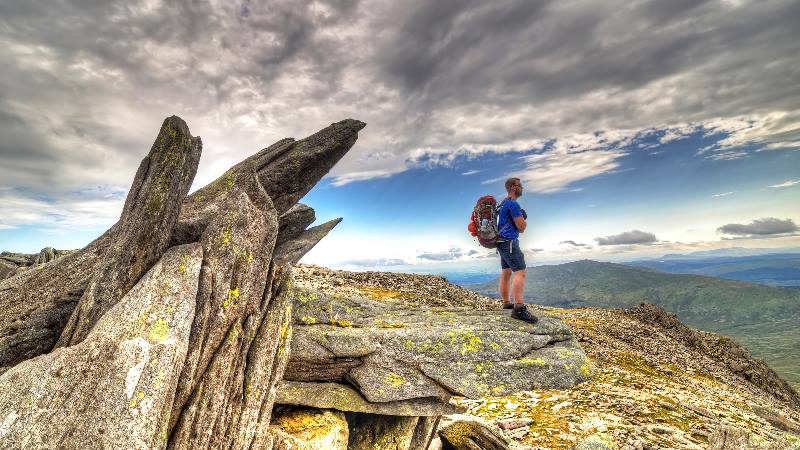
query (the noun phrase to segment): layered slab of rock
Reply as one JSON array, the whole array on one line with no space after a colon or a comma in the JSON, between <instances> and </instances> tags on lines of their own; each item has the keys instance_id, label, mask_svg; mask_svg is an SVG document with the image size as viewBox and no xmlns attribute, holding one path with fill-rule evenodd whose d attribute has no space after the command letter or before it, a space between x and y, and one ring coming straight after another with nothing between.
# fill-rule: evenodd
<instances>
[{"instance_id":1,"label":"layered slab of rock","mask_svg":"<svg viewBox=\"0 0 800 450\"><path fill-rule=\"evenodd\" d=\"M534 325L510 318L508 311L426 307L410 307L401 303L367 298L351 299L331 296L323 292L296 289L293 294L294 318L293 350L283 378L290 381L350 384L369 402L378 404L424 398L445 400L454 395L476 398L539 388L568 388L590 377L590 364L568 326L546 314Z\"/></svg>"},{"instance_id":2,"label":"layered slab of rock","mask_svg":"<svg viewBox=\"0 0 800 450\"><path fill-rule=\"evenodd\" d=\"M437 416L455 413L461 411L454 406L435 398L420 398L380 403L367 401L356 389L344 384L331 382L327 383L284 381L278 384L275 402L279 404L299 405L323 409L333 409L341 411L396 416Z\"/></svg>"}]
</instances>

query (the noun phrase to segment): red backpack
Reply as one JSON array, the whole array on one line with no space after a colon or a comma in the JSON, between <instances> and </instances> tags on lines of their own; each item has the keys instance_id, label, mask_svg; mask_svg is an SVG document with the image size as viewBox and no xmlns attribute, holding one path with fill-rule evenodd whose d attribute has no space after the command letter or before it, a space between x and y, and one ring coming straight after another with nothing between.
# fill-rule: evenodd
<instances>
[{"instance_id":1,"label":"red backpack","mask_svg":"<svg viewBox=\"0 0 800 450\"><path fill-rule=\"evenodd\" d=\"M481 246L488 248L496 248L499 237L497 223L497 218L498 206L495 198L491 195L486 195L478 199L474 208L467 228L472 236L476 236Z\"/></svg>"}]
</instances>

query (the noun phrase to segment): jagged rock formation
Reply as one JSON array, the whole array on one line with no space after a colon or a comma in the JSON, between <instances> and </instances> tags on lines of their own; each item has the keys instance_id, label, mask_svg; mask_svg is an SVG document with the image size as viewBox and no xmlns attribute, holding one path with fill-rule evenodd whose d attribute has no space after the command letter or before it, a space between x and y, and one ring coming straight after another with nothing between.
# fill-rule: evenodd
<instances>
[{"instance_id":1,"label":"jagged rock formation","mask_svg":"<svg viewBox=\"0 0 800 450\"><path fill-rule=\"evenodd\" d=\"M44 264L53 260L74 252L73 250L57 250L50 247L44 247L39 253L31 254L14 253L6 251L0 253L0 280L5 279L41 264Z\"/></svg>"},{"instance_id":2,"label":"jagged rock formation","mask_svg":"<svg viewBox=\"0 0 800 450\"><path fill-rule=\"evenodd\" d=\"M5 415L0 435L4 448L49 448L57 443L60 448L155 448L164 443L176 384L187 351L202 259L202 248L198 243L171 248L128 293L104 315L84 341L17 364L2 376L0 395L0 410Z\"/></svg>"},{"instance_id":3,"label":"jagged rock formation","mask_svg":"<svg viewBox=\"0 0 800 450\"><path fill-rule=\"evenodd\" d=\"M338 122L303 140L284 139L239 163L214 182L187 197L200 155L201 143L179 117L166 119L148 156L142 161L118 223L86 247L53 261L47 250L31 263L51 260L0 282L0 406L0 448L183 448L270 449L274 439L268 427L277 384L288 359L291 334L289 294L291 266L339 221L305 229L314 219L313 209L295 203L349 150L364 123L350 119Z\"/></svg>"}]
</instances>

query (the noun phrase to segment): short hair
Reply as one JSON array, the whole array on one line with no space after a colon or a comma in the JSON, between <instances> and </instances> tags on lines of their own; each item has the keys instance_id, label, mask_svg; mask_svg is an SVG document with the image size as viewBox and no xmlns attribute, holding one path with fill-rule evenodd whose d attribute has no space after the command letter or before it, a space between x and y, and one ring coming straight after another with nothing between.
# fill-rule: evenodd
<instances>
[{"instance_id":1,"label":"short hair","mask_svg":"<svg viewBox=\"0 0 800 450\"><path fill-rule=\"evenodd\" d=\"M508 178L505 182L505 188L507 192L510 191L515 182L520 182L520 178L514 177L510 177L512 178Z\"/></svg>"}]
</instances>

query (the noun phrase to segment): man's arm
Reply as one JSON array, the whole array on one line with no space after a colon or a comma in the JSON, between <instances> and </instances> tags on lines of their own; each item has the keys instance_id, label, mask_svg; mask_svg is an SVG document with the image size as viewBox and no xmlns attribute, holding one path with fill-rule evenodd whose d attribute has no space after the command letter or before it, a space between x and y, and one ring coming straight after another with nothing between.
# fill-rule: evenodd
<instances>
[{"instance_id":1,"label":"man's arm","mask_svg":"<svg viewBox=\"0 0 800 450\"><path fill-rule=\"evenodd\" d=\"M525 231L527 224L526 219L521 215L519 216L514 218L514 223L518 231L518 232L522 233Z\"/></svg>"},{"instance_id":2,"label":"man's arm","mask_svg":"<svg viewBox=\"0 0 800 450\"><path fill-rule=\"evenodd\" d=\"M513 220L516 228L519 233L521 233L525 231L527 224L523 212L517 203L513 202L510 206L510 213Z\"/></svg>"}]
</instances>

